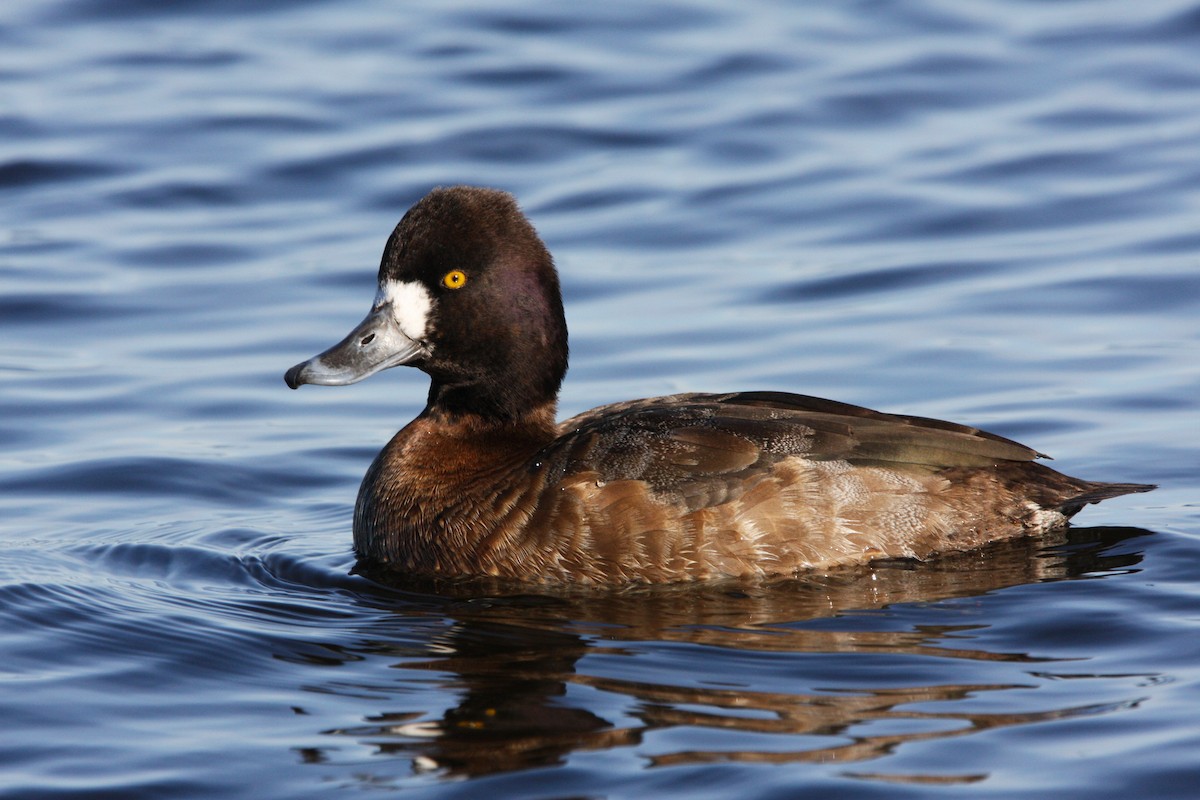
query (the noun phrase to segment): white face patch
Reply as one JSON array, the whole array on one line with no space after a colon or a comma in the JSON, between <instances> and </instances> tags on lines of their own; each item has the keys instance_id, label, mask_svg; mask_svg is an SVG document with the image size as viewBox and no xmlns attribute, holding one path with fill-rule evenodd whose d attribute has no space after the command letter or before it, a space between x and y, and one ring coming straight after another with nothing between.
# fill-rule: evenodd
<instances>
[{"instance_id":1,"label":"white face patch","mask_svg":"<svg viewBox=\"0 0 1200 800\"><path fill-rule=\"evenodd\" d=\"M376 308L385 303L390 303L393 315L402 333L413 341L422 342L428 332L429 314L433 301L432 297L426 287L418 282L405 282L387 281L380 286L375 303Z\"/></svg>"}]
</instances>

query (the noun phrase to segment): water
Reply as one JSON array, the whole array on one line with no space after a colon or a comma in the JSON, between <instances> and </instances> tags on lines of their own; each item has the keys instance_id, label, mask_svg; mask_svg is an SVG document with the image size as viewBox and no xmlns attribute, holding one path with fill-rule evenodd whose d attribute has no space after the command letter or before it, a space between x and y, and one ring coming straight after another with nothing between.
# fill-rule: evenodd
<instances>
[{"instance_id":1,"label":"water","mask_svg":"<svg viewBox=\"0 0 1200 800\"><path fill-rule=\"evenodd\" d=\"M9 0L0 14L0 711L0 795L16 798L331 798L371 789L424 797L1190 797L1200 776L1198 413L1200 409L1200 6L1193 0L1129 2L703 3L277 3ZM572 328L573 366L560 404L564 416L603 402L685 390L782 389L978 424L1057 455L1056 467L1087 478L1161 483L1160 490L1087 509L1067 537L1015 543L924 565L894 564L776 583L503 597L417 585L383 586L353 573L349 520L357 484L375 451L422 405L423 376L397 369L350 389L287 391L282 371L340 338L366 311L384 238L402 212L431 186L458 181L515 191L558 259Z\"/></svg>"}]
</instances>

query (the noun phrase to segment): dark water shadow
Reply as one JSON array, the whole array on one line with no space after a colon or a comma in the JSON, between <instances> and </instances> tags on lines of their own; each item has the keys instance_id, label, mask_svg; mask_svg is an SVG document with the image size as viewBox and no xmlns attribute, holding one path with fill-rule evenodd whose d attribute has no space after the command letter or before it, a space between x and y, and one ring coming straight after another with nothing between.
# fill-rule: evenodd
<instances>
[{"instance_id":1,"label":"dark water shadow","mask_svg":"<svg viewBox=\"0 0 1200 800\"><path fill-rule=\"evenodd\" d=\"M1034 682L960 683L963 662L1010 662L1019 665L1060 660L971 643L989 624L986 615L958 625L927 624L928 615L879 613L902 604L924 604L982 595L1022 585L1120 574L1137 569L1143 554L1125 543L1151 532L1134 528L1073 528L1047 538L1010 541L924 563L895 561L771 583L726 582L689 586L547 591L493 584L415 581L375 574L379 594L361 596L367 605L393 604L401 615L417 609L443 614L450 623L427 657L412 658L411 644L396 648L401 679L409 669L444 677L439 686L454 693L458 702L438 717L381 707L363 714L363 724L325 733L352 738L386 760L407 759L413 771L470 777L562 764L572 753L641 745L649 733L679 727L745 735L805 737L798 747L717 750L685 747L645 756L649 767L712 763L854 763L879 758L908 743L964 736L993 729L1117 710L1113 707L1062 705L1010 713L978 712L970 699L1033 687ZM896 665L874 682L839 683L836 669L849 659L881 659ZM753 665L741 673L729 670L729 658L752 658L764 664L788 654L783 691ZM974 782L983 775L883 776L864 772L858 777L919 782ZM651 653L668 661L657 670L633 669L638 657ZM963 709L923 710L927 704L960 702ZM704 662L704 653L722 653L723 669ZM323 761L319 750L307 750L305 760ZM386 643L372 641L372 653L386 652ZM592 658L609 659L608 667L596 670ZM862 732L877 722L880 733ZM911 670L926 661L937 667Z\"/></svg>"}]
</instances>

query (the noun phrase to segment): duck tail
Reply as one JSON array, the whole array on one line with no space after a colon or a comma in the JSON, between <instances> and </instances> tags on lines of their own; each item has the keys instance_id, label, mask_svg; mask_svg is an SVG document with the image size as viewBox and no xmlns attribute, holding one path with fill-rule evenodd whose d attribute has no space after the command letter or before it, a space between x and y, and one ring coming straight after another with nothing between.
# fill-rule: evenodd
<instances>
[{"instance_id":1,"label":"duck tail","mask_svg":"<svg viewBox=\"0 0 1200 800\"><path fill-rule=\"evenodd\" d=\"M1142 493L1152 491L1158 487L1154 484L1116 483L1088 482L1081 487L1082 491L1063 500L1058 506L1058 510L1069 518L1081 510L1083 506L1100 502L1107 499L1134 493Z\"/></svg>"}]
</instances>

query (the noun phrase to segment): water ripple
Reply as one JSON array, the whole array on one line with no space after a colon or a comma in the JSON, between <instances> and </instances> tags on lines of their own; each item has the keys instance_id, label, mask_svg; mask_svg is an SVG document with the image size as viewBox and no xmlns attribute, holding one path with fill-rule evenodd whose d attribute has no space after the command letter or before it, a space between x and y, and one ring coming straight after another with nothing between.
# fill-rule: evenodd
<instances>
[{"instance_id":1,"label":"water ripple","mask_svg":"<svg viewBox=\"0 0 1200 800\"><path fill-rule=\"evenodd\" d=\"M0 483L8 491L34 494L45 493L55 495L67 486L75 494L103 494L145 498L156 497L186 499L221 505L254 505L261 501L265 490L305 489L324 485L323 479L298 471L261 468L223 461L146 456L127 456L86 460L26 471L21 476L10 476Z\"/></svg>"},{"instance_id":2,"label":"water ripple","mask_svg":"<svg viewBox=\"0 0 1200 800\"><path fill-rule=\"evenodd\" d=\"M67 183L87 180L119 173L124 169L113 164L91 161L45 160L24 159L6 161L0 164L0 189L33 188L47 184Z\"/></svg>"}]
</instances>

